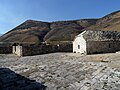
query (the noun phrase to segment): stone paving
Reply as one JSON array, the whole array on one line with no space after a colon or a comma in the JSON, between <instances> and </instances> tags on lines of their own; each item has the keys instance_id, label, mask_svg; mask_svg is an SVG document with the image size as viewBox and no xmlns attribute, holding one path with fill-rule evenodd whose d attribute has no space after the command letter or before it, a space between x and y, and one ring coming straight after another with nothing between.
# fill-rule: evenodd
<instances>
[{"instance_id":1,"label":"stone paving","mask_svg":"<svg viewBox=\"0 0 120 90\"><path fill-rule=\"evenodd\" d=\"M18 57L14 55L0 55L0 67L3 68L7 68L12 71L20 75L21 76L23 76L31 81L31 80L35 80L35 83L39 83L39 87L32 90L120 90L120 55L119 53L115 54L102 54L94 55L82 56L78 54L68 53L53 53L51 54L42 55L23 57ZM7 87L3 90L9 90ZM24 89L25 90L31 90L29 89ZM25 86L21 87L19 88L25 88L23 87ZM20 89L20 90L24 90L22 89ZM13 89L16 90L18 89Z\"/></svg>"}]
</instances>

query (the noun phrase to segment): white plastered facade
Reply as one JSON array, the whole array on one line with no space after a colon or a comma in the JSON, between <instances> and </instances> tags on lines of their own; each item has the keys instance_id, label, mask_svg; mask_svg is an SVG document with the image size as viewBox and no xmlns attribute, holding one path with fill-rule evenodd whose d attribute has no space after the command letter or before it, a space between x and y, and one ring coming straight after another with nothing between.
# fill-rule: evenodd
<instances>
[{"instance_id":1,"label":"white plastered facade","mask_svg":"<svg viewBox=\"0 0 120 90\"><path fill-rule=\"evenodd\" d=\"M82 32L80 35L76 36L76 37L73 42L73 52L75 53L86 54L87 53L86 46L86 41L83 37ZM84 32L83 31L83 33L84 33Z\"/></svg>"}]
</instances>

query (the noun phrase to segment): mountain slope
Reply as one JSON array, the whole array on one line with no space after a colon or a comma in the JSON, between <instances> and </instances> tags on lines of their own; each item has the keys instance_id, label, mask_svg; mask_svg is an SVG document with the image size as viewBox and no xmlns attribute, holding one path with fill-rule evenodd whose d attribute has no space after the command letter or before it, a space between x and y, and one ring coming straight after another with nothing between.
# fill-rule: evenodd
<instances>
[{"instance_id":1,"label":"mountain slope","mask_svg":"<svg viewBox=\"0 0 120 90\"><path fill-rule=\"evenodd\" d=\"M5 34L0 38L0 41L5 42L17 42L21 43L25 42L32 43L40 43L44 41L69 41L73 40L73 39L77 34L81 33L84 28L94 24L97 20L98 19L86 19L82 20L78 20L70 21L66 21L50 22L52 23L38 21L30 20L25 21L25 22L11 30Z\"/></svg>"},{"instance_id":2,"label":"mountain slope","mask_svg":"<svg viewBox=\"0 0 120 90\"><path fill-rule=\"evenodd\" d=\"M96 24L94 23L98 20L96 19L83 19L81 20L67 21L60 21L51 23L50 27L51 29L51 31L45 35L45 36L44 40L48 42L55 41L72 41L76 35L77 35L83 31L82 29L83 29L91 25Z\"/></svg>"},{"instance_id":3,"label":"mountain slope","mask_svg":"<svg viewBox=\"0 0 120 90\"><path fill-rule=\"evenodd\" d=\"M119 31L120 31L120 10L115 12L114 12L103 17L98 20L95 25L90 26L89 29L93 29L106 30Z\"/></svg>"},{"instance_id":4,"label":"mountain slope","mask_svg":"<svg viewBox=\"0 0 120 90\"><path fill-rule=\"evenodd\" d=\"M1 35L0 41L7 42L18 42L22 43L23 42L34 43L38 43L42 42L44 37L46 34L47 33L50 31L49 27L49 23L37 21L29 20L27 20L27 21L18 26L5 34L2 36Z\"/></svg>"},{"instance_id":5,"label":"mountain slope","mask_svg":"<svg viewBox=\"0 0 120 90\"><path fill-rule=\"evenodd\" d=\"M45 39L46 42L46 40L51 41L62 41L60 40L64 41L68 41L72 39L73 38L72 35L80 33L83 28L83 27L77 24L73 21L62 21L60 22L56 22L52 23L50 27L51 29L51 31L46 35L44 39Z\"/></svg>"}]
</instances>

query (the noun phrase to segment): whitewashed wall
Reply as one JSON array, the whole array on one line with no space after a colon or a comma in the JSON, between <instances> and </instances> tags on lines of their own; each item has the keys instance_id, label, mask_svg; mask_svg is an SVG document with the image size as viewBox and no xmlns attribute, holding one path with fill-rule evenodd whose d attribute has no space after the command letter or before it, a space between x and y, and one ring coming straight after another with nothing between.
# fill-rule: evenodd
<instances>
[{"instance_id":1,"label":"whitewashed wall","mask_svg":"<svg viewBox=\"0 0 120 90\"><path fill-rule=\"evenodd\" d=\"M19 46L13 46L13 53L19 56L22 56L22 46L18 45Z\"/></svg>"},{"instance_id":2,"label":"whitewashed wall","mask_svg":"<svg viewBox=\"0 0 120 90\"><path fill-rule=\"evenodd\" d=\"M86 48L86 43L85 39L84 39L82 34L78 36L77 36L73 42L73 52L75 53L86 54L87 53ZM80 49L79 50L78 45L80 45Z\"/></svg>"}]
</instances>

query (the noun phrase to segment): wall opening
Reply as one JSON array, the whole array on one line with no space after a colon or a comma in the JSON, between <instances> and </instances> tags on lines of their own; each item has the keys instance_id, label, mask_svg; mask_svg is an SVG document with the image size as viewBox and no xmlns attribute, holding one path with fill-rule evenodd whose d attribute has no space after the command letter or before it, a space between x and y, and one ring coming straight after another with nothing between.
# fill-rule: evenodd
<instances>
[{"instance_id":1,"label":"wall opening","mask_svg":"<svg viewBox=\"0 0 120 90\"><path fill-rule=\"evenodd\" d=\"M72 52L75 53L76 53L76 51Z\"/></svg>"},{"instance_id":2,"label":"wall opening","mask_svg":"<svg viewBox=\"0 0 120 90\"><path fill-rule=\"evenodd\" d=\"M80 45L78 45L78 49L80 49Z\"/></svg>"},{"instance_id":3,"label":"wall opening","mask_svg":"<svg viewBox=\"0 0 120 90\"><path fill-rule=\"evenodd\" d=\"M16 51L16 45L15 47L15 53Z\"/></svg>"},{"instance_id":4,"label":"wall opening","mask_svg":"<svg viewBox=\"0 0 120 90\"><path fill-rule=\"evenodd\" d=\"M111 44L109 44L109 48L111 48Z\"/></svg>"}]
</instances>

